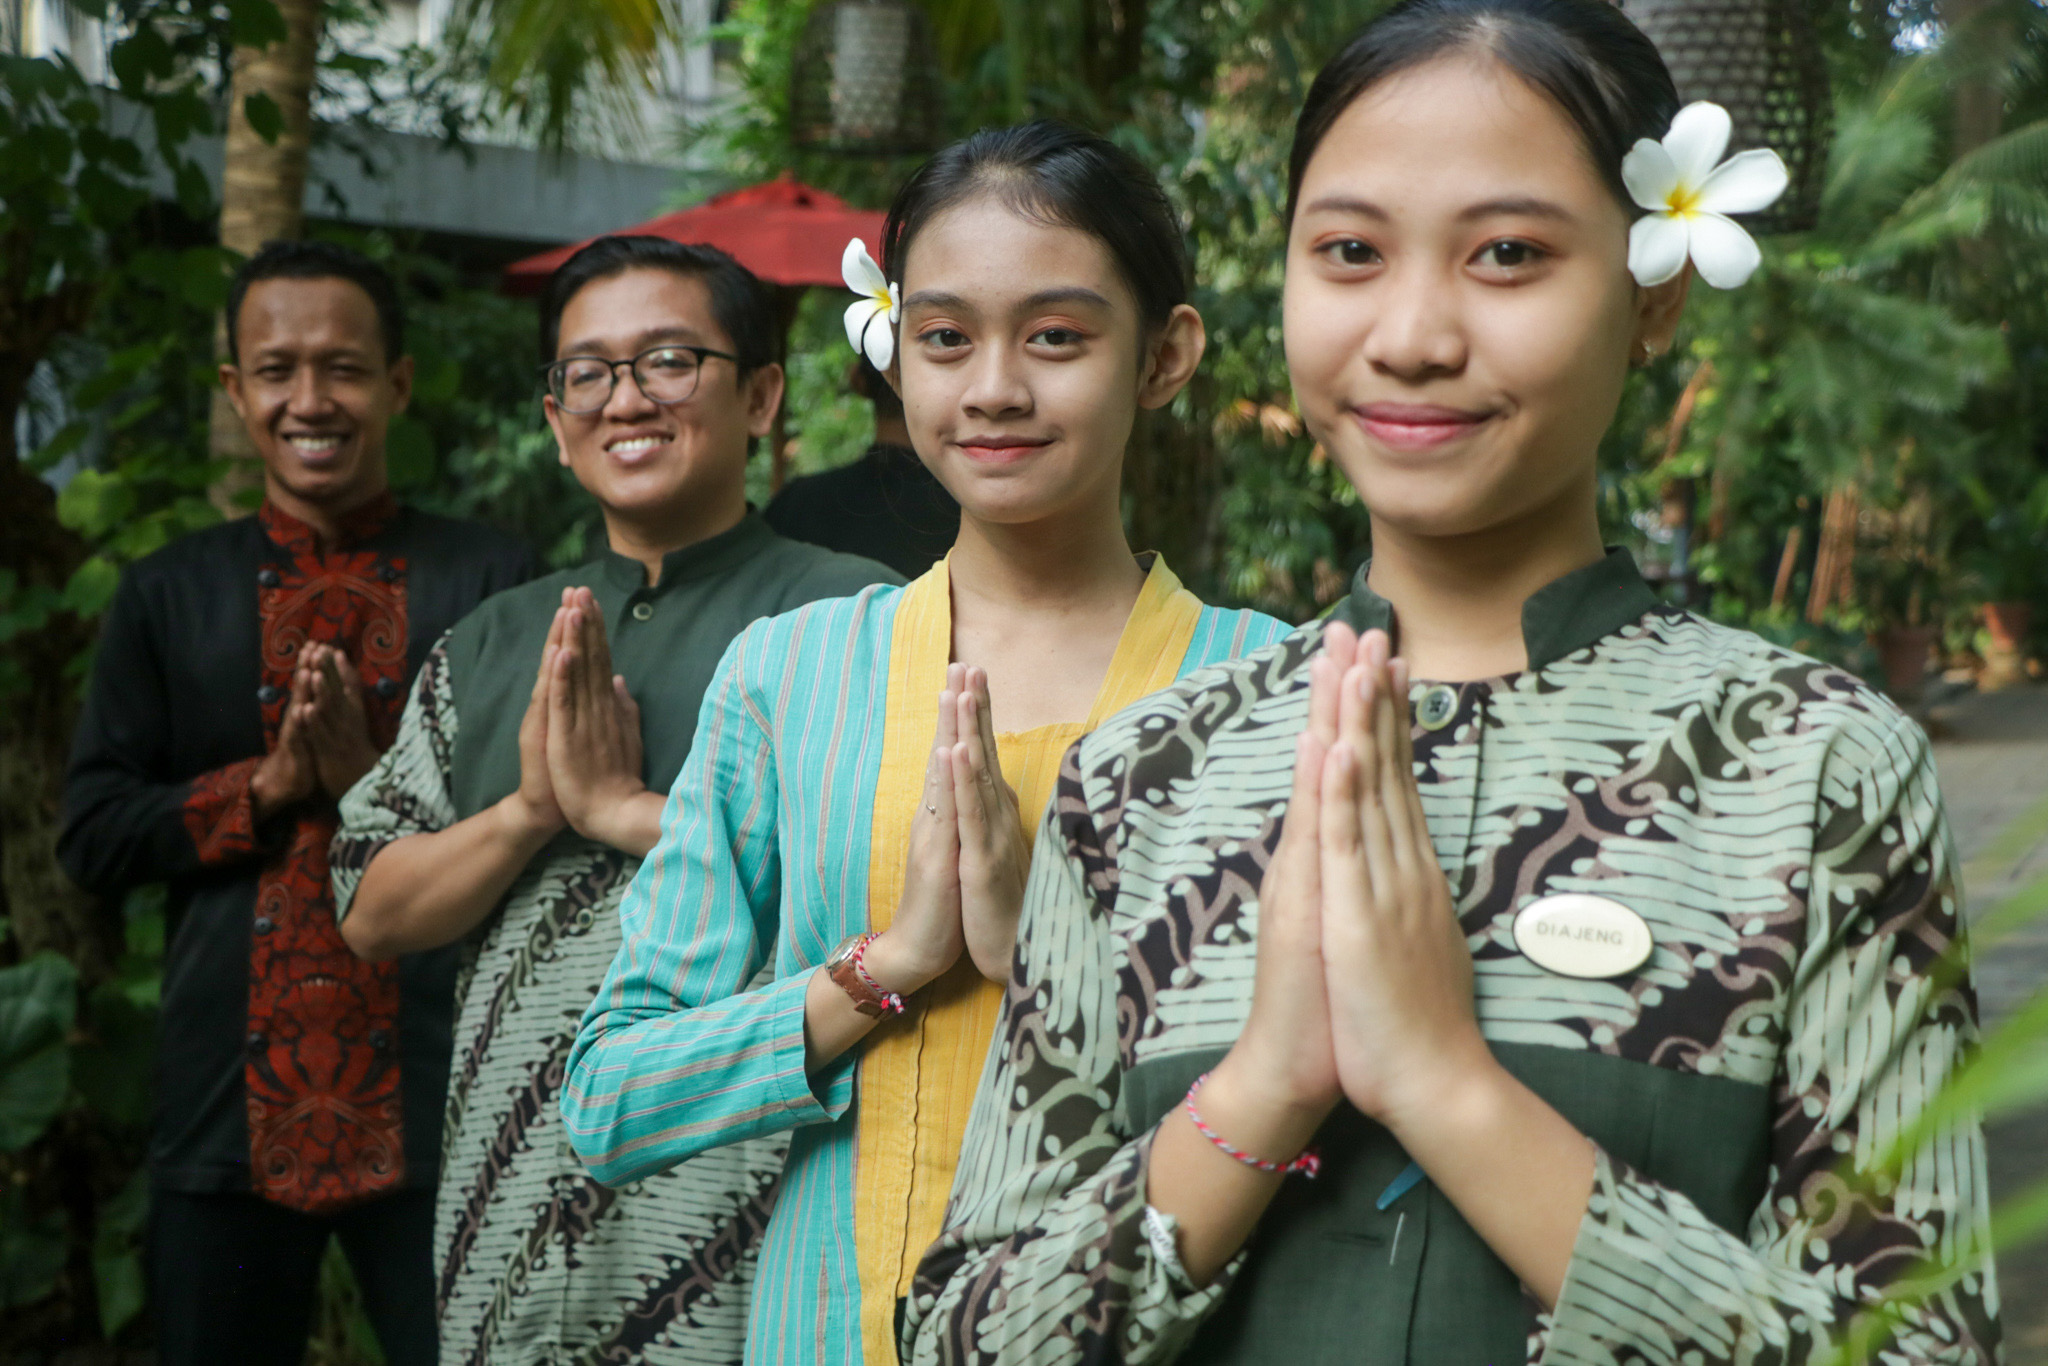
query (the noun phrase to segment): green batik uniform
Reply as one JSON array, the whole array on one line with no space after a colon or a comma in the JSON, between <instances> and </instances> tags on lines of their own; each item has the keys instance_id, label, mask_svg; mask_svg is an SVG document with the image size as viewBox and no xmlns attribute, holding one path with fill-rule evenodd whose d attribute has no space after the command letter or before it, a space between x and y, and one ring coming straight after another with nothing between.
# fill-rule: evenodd
<instances>
[{"instance_id":1,"label":"green batik uniform","mask_svg":"<svg viewBox=\"0 0 2048 1366\"><path fill-rule=\"evenodd\" d=\"M521 873L498 910L465 941L434 1240L443 1366L545 1366L628 1361L656 1366L711 1366L740 1360L757 1244L772 1207L784 1152L779 1138L734 1145L615 1190L590 1177L562 1132L557 1098L576 1028L620 946L619 900L640 864L638 859L564 830ZM332 858L338 910L345 917L368 860L395 838L444 829L508 796L519 784L518 735L551 621L565 587L589 587L604 617L614 666L640 707L646 786L666 793L691 747L703 692L727 646L751 621L899 578L881 565L784 540L752 513L731 531L665 556L659 585L647 586L642 564L615 553L491 598L449 632L426 660L392 749L345 800Z\"/></svg>"},{"instance_id":2,"label":"green batik uniform","mask_svg":"<svg viewBox=\"0 0 2048 1366\"><path fill-rule=\"evenodd\" d=\"M1145 1166L1154 1127L1236 1040L1251 1002L1260 882L1280 838L1319 631L1199 673L1119 714L1069 753L1032 867L1014 978L966 1138L944 1234L925 1257L905 1329L915 1362L1326 1363L1810 1363L1855 1313L1932 1265L1949 1279L1895 1307L1885 1363L1999 1360L1996 1286L1987 1252L1983 1141L1974 1120L1932 1132L1895 1181L1868 1178L1954 1070L1976 1035L1948 840L1925 736L1890 704L1848 674L1657 602L1621 551L1540 590L1523 609L1527 671L1462 685L1412 684L1417 779L1432 839L1475 961L1477 1018L1498 1059L1594 1141L1597 1173L1558 1305L1547 1315L1427 1180L1402 1189L1409 1158L1382 1127L1343 1104L1316 1138L1325 1162L1320 1180L1290 1179L1239 1256L1201 1291L1180 1272L1170 1220L1145 1206ZM1641 966L1601 980L1556 975L1517 949L1515 915L1534 901L1567 892L1619 902L1648 926L1653 946ZM1361 575L1340 612L1358 629L1394 624Z\"/></svg>"}]
</instances>

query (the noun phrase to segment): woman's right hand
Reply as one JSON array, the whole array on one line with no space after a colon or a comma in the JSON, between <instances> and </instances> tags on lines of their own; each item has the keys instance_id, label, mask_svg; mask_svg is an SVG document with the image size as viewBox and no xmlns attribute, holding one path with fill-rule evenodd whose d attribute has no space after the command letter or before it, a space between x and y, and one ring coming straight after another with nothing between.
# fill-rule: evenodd
<instances>
[{"instance_id":1,"label":"woman's right hand","mask_svg":"<svg viewBox=\"0 0 2048 1366\"><path fill-rule=\"evenodd\" d=\"M1310 726L1297 739L1293 786L1280 840L1261 885L1253 999L1244 1031L1204 1088L1203 1112L1225 1109L1246 1112L1243 1120L1211 1116L1218 1128L1260 1156L1286 1161L1303 1148L1343 1095L1335 1059L1322 945L1321 792L1326 755L1337 737L1340 692L1357 659L1358 638L1347 626L1334 622L1326 632L1324 650L1311 664ZM1247 1125L1253 1111L1259 1115L1256 1135Z\"/></svg>"},{"instance_id":2,"label":"woman's right hand","mask_svg":"<svg viewBox=\"0 0 2048 1366\"><path fill-rule=\"evenodd\" d=\"M870 975L885 988L903 994L915 991L949 970L965 951L960 875L960 848L954 798L952 751L958 740L959 699L966 685L965 666L951 663L940 699L935 747L928 752L924 784L911 825L902 896L889 927L870 944L863 958Z\"/></svg>"}]
</instances>

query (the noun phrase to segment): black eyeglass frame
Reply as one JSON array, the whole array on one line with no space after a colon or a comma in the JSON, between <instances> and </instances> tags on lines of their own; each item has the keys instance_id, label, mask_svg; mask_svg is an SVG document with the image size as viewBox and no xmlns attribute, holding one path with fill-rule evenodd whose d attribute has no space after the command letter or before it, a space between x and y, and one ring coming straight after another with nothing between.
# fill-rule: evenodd
<instances>
[{"instance_id":1,"label":"black eyeglass frame","mask_svg":"<svg viewBox=\"0 0 2048 1366\"><path fill-rule=\"evenodd\" d=\"M704 359L718 358L730 361L743 371L744 367L738 355L713 348L681 343L657 343L627 359L614 361L595 355L574 355L561 357L540 367L544 389L563 411L572 415L583 416L600 411L616 393L619 369L624 366L630 370L641 393L659 406L676 406L693 401L697 389L693 386L691 393L681 398L669 400L657 399L649 392L646 377L641 373L640 364L645 358L658 352L684 351L695 355L700 384ZM608 366L608 386L602 398L591 407L580 409L570 408L554 380L557 370L575 361L592 361Z\"/></svg>"}]
</instances>

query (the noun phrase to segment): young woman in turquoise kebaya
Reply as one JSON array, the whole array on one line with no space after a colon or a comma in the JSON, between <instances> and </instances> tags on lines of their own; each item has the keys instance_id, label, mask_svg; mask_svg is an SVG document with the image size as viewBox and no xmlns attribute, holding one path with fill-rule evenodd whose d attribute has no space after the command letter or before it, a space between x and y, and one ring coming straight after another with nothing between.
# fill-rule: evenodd
<instances>
[{"instance_id":1,"label":"young woman in turquoise kebaya","mask_svg":"<svg viewBox=\"0 0 2048 1366\"><path fill-rule=\"evenodd\" d=\"M899 1303L940 1224L962 1133L1007 981L1029 843L1066 748L1112 713L1188 672L1277 640L1287 628L1261 614L1204 607L1158 558L1133 555L1119 513L1123 453L1138 410L1167 404L1193 374L1205 344L1177 223L1156 182L1129 156L1098 137L1045 123L982 132L942 152L912 177L890 208L879 267L856 245L848 251L849 337L899 386L914 448L961 505L960 535L948 557L916 582L757 622L731 646L709 690L692 754L669 796L660 839L622 904L625 944L579 1030L562 1105L571 1140L600 1180L624 1183L739 1139L788 1132L791 1151L755 1276L747 1359L776 1366L895 1361ZM765 966L773 980L745 991Z\"/></svg>"},{"instance_id":2,"label":"young woman in turquoise kebaya","mask_svg":"<svg viewBox=\"0 0 2048 1366\"><path fill-rule=\"evenodd\" d=\"M1360 34L1318 77L1300 117L1291 162L1283 336L1301 414L1369 508L1374 554L1332 623L1175 685L1117 716L1069 753L1035 850L1004 1014L965 1140L945 1233L925 1258L906 1317L905 1349L916 1363L1417 1363L1813 1363L1865 1332L1883 1363L1995 1362L2000 1344L1976 1123L1915 1129L1975 1036L1950 849L1925 735L1855 677L1659 602L1624 552L1603 550L1595 504L1597 453L1631 366L1671 344L1692 279L1739 286L1759 252L1727 214L1764 207L1785 185L1771 153L1729 158L1726 113L1680 103L1657 52L1616 7L1594 0L1406 0Z\"/></svg>"}]
</instances>

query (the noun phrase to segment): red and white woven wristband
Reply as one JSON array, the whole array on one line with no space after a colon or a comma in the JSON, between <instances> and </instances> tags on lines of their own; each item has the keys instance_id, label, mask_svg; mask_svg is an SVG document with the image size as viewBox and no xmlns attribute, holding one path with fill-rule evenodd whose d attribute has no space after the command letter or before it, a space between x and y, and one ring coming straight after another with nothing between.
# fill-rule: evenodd
<instances>
[{"instance_id":1,"label":"red and white woven wristband","mask_svg":"<svg viewBox=\"0 0 2048 1366\"><path fill-rule=\"evenodd\" d=\"M858 941L850 956L850 962L857 976L880 1000L884 1008L891 1014L903 1015L907 1008L906 1003L901 994L885 989L865 971L864 960L865 949L879 936L868 932Z\"/></svg>"},{"instance_id":2,"label":"red and white woven wristband","mask_svg":"<svg viewBox=\"0 0 2048 1366\"><path fill-rule=\"evenodd\" d=\"M1220 1151L1242 1164L1264 1172L1286 1175L1300 1174L1312 1179L1319 1173L1320 1155L1313 1149L1306 1149L1294 1159L1285 1163L1258 1158L1235 1147L1213 1130L1200 1115L1195 1104L1195 1096L1210 1075L1204 1072L1191 1086L1184 1101L1185 1111L1198 1132Z\"/></svg>"}]
</instances>

